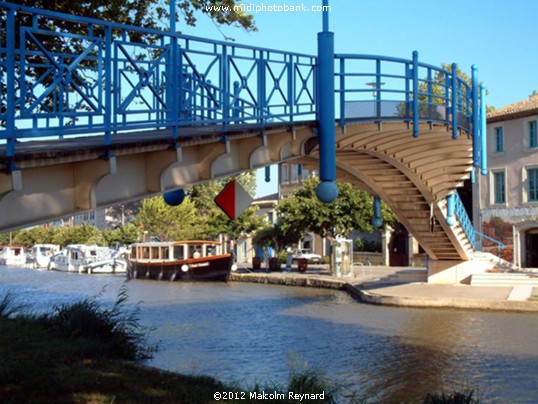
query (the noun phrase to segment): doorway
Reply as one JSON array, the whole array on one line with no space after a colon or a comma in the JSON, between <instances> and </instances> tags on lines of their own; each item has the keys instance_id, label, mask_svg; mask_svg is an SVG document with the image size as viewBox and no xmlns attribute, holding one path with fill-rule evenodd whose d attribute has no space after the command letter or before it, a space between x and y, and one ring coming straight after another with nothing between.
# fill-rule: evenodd
<instances>
[{"instance_id":1,"label":"doorway","mask_svg":"<svg viewBox=\"0 0 538 404\"><path fill-rule=\"evenodd\" d=\"M531 268L538 268L538 229L531 229L525 233L525 266Z\"/></svg>"},{"instance_id":2,"label":"doorway","mask_svg":"<svg viewBox=\"0 0 538 404\"><path fill-rule=\"evenodd\" d=\"M398 222L395 227L395 228L390 245L390 251L389 262L390 266L409 266L409 234L406 228Z\"/></svg>"}]
</instances>

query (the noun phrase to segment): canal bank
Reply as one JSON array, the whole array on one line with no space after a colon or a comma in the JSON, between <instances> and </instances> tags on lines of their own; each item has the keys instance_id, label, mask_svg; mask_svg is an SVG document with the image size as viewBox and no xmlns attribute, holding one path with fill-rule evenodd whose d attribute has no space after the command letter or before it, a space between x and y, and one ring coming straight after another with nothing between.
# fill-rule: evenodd
<instances>
[{"instance_id":1,"label":"canal bank","mask_svg":"<svg viewBox=\"0 0 538 404\"><path fill-rule=\"evenodd\" d=\"M530 297L538 295L538 290L519 286L474 286L461 284L457 285L432 285L420 280L426 279L426 270L413 268L375 267L355 267L353 275L348 277L333 277L329 270L328 265L311 266L306 272L301 273L294 268L290 271L277 272L253 271L245 269L231 274L230 281L320 288L344 290L360 301L371 304L403 307L426 308L443 308L500 311L508 311L538 313L538 300L529 300Z\"/></svg>"}]
</instances>

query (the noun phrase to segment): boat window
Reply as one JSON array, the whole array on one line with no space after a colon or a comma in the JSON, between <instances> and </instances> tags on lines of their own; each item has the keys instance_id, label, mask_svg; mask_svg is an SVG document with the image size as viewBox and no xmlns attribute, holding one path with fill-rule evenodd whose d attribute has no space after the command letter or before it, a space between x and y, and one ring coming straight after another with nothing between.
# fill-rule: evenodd
<instances>
[{"instance_id":1,"label":"boat window","mask_svg":"<svg viewBox=\"0 0 538 404\"><path fill-rule=\"evenodd\" d=\"M208 245L207 248L207 256L212 256L216 254L216 246L212 245Z\"/></svg>"},{"instance_id":2,"label":"boat window","mask_svg":"<svg viewBox=\"0 0 538 404\"><path fill-rule=\"evenodd\" d=\"M160 258L163 259L168 259L169 257L169 247L167 246L164 246L160 247Z\"/></svg>"},{"instance_id":3,"label":"boat window","mask_svg":"<svg viewBox=\"0 0 538 404\"><path fill-rule=\"evenodd\" d=\"M150 257L149 251L149 247L143 247L142 250L142 258L147 259L151 258Z\"/></svg>"},{"instance_id":4,"label":"boat window","mask_svg":"<svg viewBox=\"0 0 538 404\"><path fill-rule=\"evenodd\" d=\"M158 259L159 257L159 247L157 247L153 246L152 248L151 246L151 258Z\"/></svg>"},{"instance_id":5,"label":"boat window","mask_svg":"<svg viewBox=\"0 0 538 404\"><path fill-rule=\"evenodd\" d=\"M189 257L194 258L198 258L201 256L202 250L200 245L189 245Z\"/></svg>"},{"instance_id":6,"label":"boat window","mask_svg":"<svg viewBox=\"0 0 538 404\"><path fill-rule=\"evenodd\" d=\"M173 251L174 253L173 258L176 260L180 260L184 259L184 249L182 245L176 245L173 247Z\"/></svg>"},{"instance_id":7,"label":"boat window","mask_svg":"<svg viewBox=\"0 0 538 404\"><path fill-rule=\"evenodd\" d=\"M138 249L136 247L132 247L131 250L130 256L135 259L137 258L137 253Z\"/></svg>"}]
</instances>

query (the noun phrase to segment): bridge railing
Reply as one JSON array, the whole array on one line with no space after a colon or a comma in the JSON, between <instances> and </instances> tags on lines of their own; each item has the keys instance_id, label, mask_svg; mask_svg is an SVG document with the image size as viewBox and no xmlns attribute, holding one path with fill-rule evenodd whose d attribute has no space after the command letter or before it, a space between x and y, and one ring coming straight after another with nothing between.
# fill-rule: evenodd
<instances>
[{"instance_id":1,"label":"bridge railing","mask_svg":"<svg viewBox=\"0 0 538 404\"><path fill-rule=\"evenodd\" d=\"M458 76L456 64L449 70L418 62L418 53L414 51L412 59L406 59L368 55L337 54L335 74L340 113L340 125L356 121L375 121L402 120L414 123L414 135L418 136L418 121L437 122L452 125L453 135L455 138L459 129L470 132L472 117L472 88L464 79Z\"/></svg>"},{"instance_id":2,"label":"bridge railing","mask_svg":"<svg viewBox=\"0 0 538 404\"><path fill-rule=\"evenodd\" d=\"M140 130L169 129L174 138L181 136L181 128L202 125L219 125L224 130L232 124L255 124L262 128L268 122L293 122L315 119L317 111L317 57L200 38L107 22L0 2L0 143L7 143L6 157L14 157L16 141L35 138L104 134L104 144L108 146L114 133ZM418 56L415 52L411 60L367 55L336 55L336 93L341 125L357 120L402 120L413 122L414 135L418 136L418 121L441 122L452 126L454 138L460 129L469 131L473 111L471 89L457 74L455 64L450 71L418 62Z\"/></svg>"},{"instance_id":3,"label":"bridge railing","mask_svg":"<svg viewBox=\"0 0 538 404\"><path fill-rule=\"evenodd\" d=\"M2 85L0 119L0 140L8 141L7 156L14 155L15 139L105 133L105 143L110 143L110 136L116 132L148 129L171 129L177 134L180 127L199 125L223 125L253 123L262 126L267 122L306 120L315 118L315 75L316 57L292 52L285 52L175 34L169 32L123 25L1 2L0 7L0 81Z\"/></svg>"}]
</instances>

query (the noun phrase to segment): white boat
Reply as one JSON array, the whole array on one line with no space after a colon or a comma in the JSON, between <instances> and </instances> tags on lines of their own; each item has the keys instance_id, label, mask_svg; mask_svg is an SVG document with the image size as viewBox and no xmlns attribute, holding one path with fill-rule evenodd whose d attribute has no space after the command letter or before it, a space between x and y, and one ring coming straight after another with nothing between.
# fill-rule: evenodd
<instances>
[{"instance_id":1,"label":"white boat","mask_svg":"<svg viewBox=\"0 0 538 404\"><path fill-rule=\"evenodd\" d=\"M86 273L90 274L97 273L126 273L127 269L127 263L120 256L121 252L117 252L106 247L100 247L96 245L79 245L69 245L63 250L51 258L49 269L68 272Z\"/></svg>"},{"instance_id":2,"label":"white boat","mask_svg":"<svg viewBox=\"0 0 538 404\"><path fill-rule=\"evenodd\" d=\"M7 266L25 266L26 262L26 250L24 246L12 245L2 246L0 252L0 265Z\"/></svg>"},{"instance_id":3,"label":"white boat","mask_svg":"<svg viewBox=\"0 0 538 404\"><path fill-rule=\"evenodd\" d=\"M35 244L31 249L27 255L26 260L26 264L35 268L48 268L50 263L51 257L60 252L60 247L55 244Z\"/></svg>"}]
</instances>

